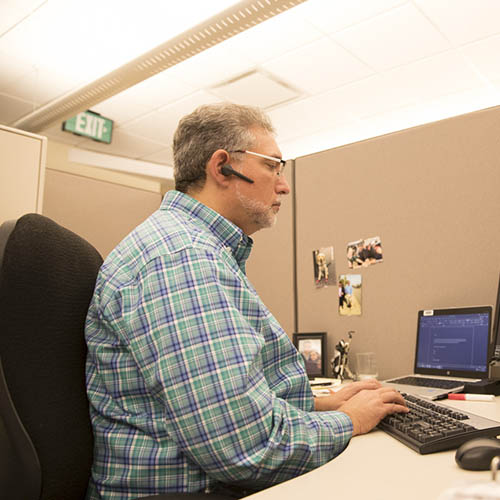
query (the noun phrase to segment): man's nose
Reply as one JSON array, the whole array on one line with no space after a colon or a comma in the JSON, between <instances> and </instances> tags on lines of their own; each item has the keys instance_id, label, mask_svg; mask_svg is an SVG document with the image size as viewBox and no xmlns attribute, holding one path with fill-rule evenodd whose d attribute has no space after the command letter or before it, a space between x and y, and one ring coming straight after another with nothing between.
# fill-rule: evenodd
<instances>
[{"instance_id":1,"label":"man's nose","mask_svg":"<svg viewBox=\"0 0 500 500\"><path fill-rule=\"evenodd\" d=\"M285 176L281 176L276 184L276 193L286 195L290 193L290 186Z\"/></svg>"}]
</instances>

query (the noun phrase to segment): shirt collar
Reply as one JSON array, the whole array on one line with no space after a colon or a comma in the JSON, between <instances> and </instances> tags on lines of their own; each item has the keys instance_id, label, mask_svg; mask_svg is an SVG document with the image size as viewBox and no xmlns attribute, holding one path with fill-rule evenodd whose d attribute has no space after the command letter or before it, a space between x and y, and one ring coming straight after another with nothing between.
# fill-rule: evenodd
<instances>
[{"instance_id":1,"label":"shirt collar","mask_svg":"<svg viewBox=\"0 0 500 500\"><path fill-rule=\"evenodd\" d=\"M236 225L212 209L188 195L172 189L165 194L159 210L176 210L181 211L207 228L220 242L223 247L229 247L233 255L240 266L243 266L251 251L254 240L247 235Z\"/></svg>"}]
</instances>

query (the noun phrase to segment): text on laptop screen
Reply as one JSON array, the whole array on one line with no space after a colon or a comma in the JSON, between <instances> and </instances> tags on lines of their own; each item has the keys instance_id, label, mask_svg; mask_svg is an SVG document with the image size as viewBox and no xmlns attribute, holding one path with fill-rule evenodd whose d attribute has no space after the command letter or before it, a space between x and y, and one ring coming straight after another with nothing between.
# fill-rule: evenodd
<instances>
[{"instance_id":1,"label":"text on laptop screen","mask_svg":"<svg viewBox=\"0 0 500 500\"><path fill-rule=\"evenodd\" d=\"M420 318L418 337L417 367L422 368L473 371L485 371L487 367L487 347L489 340L489 317L487 313L469 314L426 316Z\"/></svg>"}]
</instances>

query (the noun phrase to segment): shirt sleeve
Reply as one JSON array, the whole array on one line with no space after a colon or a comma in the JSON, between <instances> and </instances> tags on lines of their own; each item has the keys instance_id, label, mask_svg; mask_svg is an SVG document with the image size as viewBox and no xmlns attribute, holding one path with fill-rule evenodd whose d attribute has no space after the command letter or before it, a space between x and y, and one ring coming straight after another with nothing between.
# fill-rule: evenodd
<instances>
[{"instance_id":1,"label":"shirt sleeve","mask_svg":"<svg viewBox=\"0 0 500 500\"><path fill-rule=\"evenodd\" d=\"M352 434L352 424L348 416L340 412L311 412L302 410L275 395L266 382L260 354L264 345L264 337L250 325L250 318L259 313L234 270L214 254L190 248L174 254L160 257L148 263L136 280L120 291L120 320L128 325L121 329L147 388L163 409L168 434L185 454L215 480L265 487L291 478L322 465L344 450Z\"/></svg>"}]
</instances>

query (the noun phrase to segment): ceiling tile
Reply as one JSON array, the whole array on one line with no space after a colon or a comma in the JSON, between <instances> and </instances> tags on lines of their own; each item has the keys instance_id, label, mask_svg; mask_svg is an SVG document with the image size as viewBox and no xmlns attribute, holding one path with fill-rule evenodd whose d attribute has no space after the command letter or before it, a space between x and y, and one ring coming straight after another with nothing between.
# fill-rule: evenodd
<instances>
[{"instance_id":1,"label":"ceiling tile","mask_svg":"<svg viewBox=\"0 0 500 500\"><path fill-rule=\"evenodd\" d=\"M471 112L490 107L500 105L500 91L491 85L484 85L472 89L456 92L422 103L422 112L430 117L427 121L434 121Z\"/></svg>"},{"instance_id":2,"label":"ceiling tile","mask_svg":"<svg viewBox=\"0 0 500 500\"><path fill-rule=\"evenodd\" d=\"M164 71L139 83L120 93L96 105L92 109L114 120L120 124L124 124L134 119L142 116L169 103L174 102L185 96L194 92L194 87L180 82L176 79L168 74L168 71Z\"/></svg>"},{"instance_id":3,"label":"ceiling tile","mask_svg":"<svg viewBox=\"0 0 500 500\"><path fill-rule=\"evenodd\" d=\"M2 4L9 6L15 7L21 16L25 16L37 8L37 7L46 2L46 0L2 0Z\"/></svg>"},{"instance_id":4,"label":"ceiling tile","mask_svg":"<svg viewBox=\"0 0 500 500\"><path fill-rule=\"evenodd\" d=\"M339 126L330 128L310 134L306 134L291 141L280 143L280 148L283 154L283 158L290 159L299 157L358 141L366 138L360 130L360 125L356 122L347 122Z\"/></svg>"},{"instance_id":5,"label":"ceiling tile","mask_svg":"<svg viewBox=\"0 0 500 500\"><path fill-rule=\"evenodd\" d=\"M416 98L394 84L389 80L380 75L374 75L368 78L325 93L320 96L329 111L329 116L334 116L340 109L345 113L349 113L352 118L358 118L382 112L386 110L409 105L415 102Z\"/></svg>"},{"instance_id":6,"label":"ceiling tile","mask_svg":"<svg viewBox=\"0 0 500 500\"><path fill-rule=\"evenodd\" d=\"M174 161L173 158L173 152L171 147L168 147L157 152L140 158L142 160L147 161L173 166Z\"/></svg>"},{"instance_id":7,"label":"ceiling tile","mask_svg":"<svg viewBox=\"0 0 500 500\"><path fill-rule=\"evenodd\" d=\"M252 69L255 65L250 59L240 52L232 47L229 39L202 52L164 71L182 82L185 82L197 88L204 87L210 87L227 80Z\"/></svg>"},{"instance_id":8,"label":"ceiling tile","mask_svg":"<svg viewBox=\"0 0 500 500\"><path fill-rule=\"evenodd\" d=\"M174 118L170 119L168 115L157 111L153 111L139 118L127 123L121 127L125 131L131 133L137 136L150 138L154 140L168 144L171 140L178 119Z\"/></svg>"},{"instance_id":9,"label":"ceiling tile","mask_svg":"<svg viewBox=\"0 0 500 500\"><path fill-rule=\"evenodd\" d=\"M174 102L181 98L194 92L199 86L193 86L180 81L173 76L168 69L143 81L135 85L110 99L118 99L122 102L134 102L150 110L157 109L169 103Z\"/></svg>"},{"instance_id":10,"label":"ceiling tile","mask_svg":"<svg viewBox=\"0 0 500 500\"><path fill-rule=\"evenodd\" d=\"M23 76L33 71L33 66L24 62L22 59L14 58L12 56L9 52L0 51L0 91L9 84Z\"/></svg>"},{"instance_id":11,"label":"ceiling tile","mask_svg":"<svg viewBox=\"0 0 500 500\"><path fill-rule=\"evenodd\" d=\"M310 97L285 105L273 110L268 113L277 131L278 141L287 141L293 138L297 138L304 135L308 135L323 129L331 128L351 120L353 115L349 106L346 102L339 99L332 98L332 92Z\"/></svg>"},{"instance_id":12,"label":"ceiling tile","mask_svg":"<svg viewBox=\"0 0 500 500\"><path fill-rule=\"evenodd\" d=\"M406 2L406 0L309 0L294 8L298 14L326 33L332 33L358 23L393 8Z\"/></svg>"},{"instance_id":13,"label":"ceiling tile","mask_svg":"<svg viewBox=\"0 0 500 500\"><path fill-rule=\"evenodd\" d=\"M151 111L150 108L138 104L136 100L124 95L121 93L113 97L91 107L91 110L113 120L116 125L121 125L126 123Z\"/></svg>"},{"instance_id":14,"label":"ceiling tile","mask_svg":"<svg viewBox=\"0 0 500 500\"><path fill-rule=\"evenodd\" d=\"M494 0L414 0L414 2L427 16L453 44L458 45L463 44L495 34L500 33L500 1Z\"/></svg>"},{"instance_id":15,"label":"ceiling tile","mask_svg":"<svg viewBox=\"0 0 500 500\"><path fill-rule=\"evenodd\" d=\"M142 137L138 137L131 134L126 133L122 130L118 128L113 131L111 144L100 143L89 139L88 138L77 144L79 148L92 150L113 155L128 157L134 159L142 158L147 155L151 154L165 148L166 144L157 143Z\"/></svg>"},{"instance_id":16,"label":"ceiling tile","mask_svg":"<svg viewBox=\"0 0 500 500\"><path fill-rule=\"evenodd\" d=\"M450 48L449 43L429 21L411 4L407 4L340 32L333 35L340 44L376 70L382 71L432 55Z\"/></svg>"},{"instance_id":17,"label":"ceiling tile","mask_svg":"<svg viewBox=\"0 0 500 500\"><path fill-rule=\"evenodd\" d=\"M498 80L497 80L493 82L492 81L493 85L493 86L497 93L500 93L500 79Z\"/></svg>"},{"instance_id":18,"label":"ceiling tile","mask_svg":"<svg viewBox=\"0 0 500 500\"><path fill-rule=\"evenodd\" d=\"M496 105L500 104L500 93L491 88L485 86L459 92L419 103L419 105L396 110L369 117L360 122L360 128L364 129L367 136L375 136L425 124Z\"/></svg>"},{"instance_id":19,"label":"ceiling tile","mask_svg":"<svg viewBox=\"0 0 500 500\"><path fill-rule=\"evenodd\" d=\"M339 126L335 126L310 134L304 134L291 140L280 141L279 145L285 159L289 159L359 141L413 127L476 110L498 105L500 104L500 80L498 91L485 88L469 90L438 98L433 100L375 115L356 121L347 121Z\"/></svg>"},{"instance_id":20,"label":"ceiling tile","mask_svg":"<svg viewBox=\"0 0 500 500\"><path fill-rule=\"evenodd\" d=\"M39 104L43 104L56 98L75 87L76 82L67 79L62 77L60 79L58 74L51 71L35 68L28 73L13 81L2 88L3 92L20 98L29 101Z\"/></svg>"},{"instance_id":21,"label":"ceiling tile","mask_svg":"<svg viewBox=\"0 0 500 500\"><path fill-rule=\"evenodd\" d=\"M28 65L33 65L38 64L50 55L45 52L44 47L44 34L42 31L42 25L47 24L49 19L48 13L50 2L46 2L38 10L18 24L13 26L9 31L0 37L0 51L7 53L11 56L13 60L19 60Z\"/></svg>"},{"instance_id":22,"label":"ceiling tile","mask_svg":"<svg viewBox=\"0 0 500 500\"><path fill-rule=\"evenodd\" d=\"M359 121L358 125L360 133L366 138L375 137L389 133L420 125L429 121L421 110L425 107L420 104L405 107L381 113L364 118Z\"/></svg>"},{"instance_id":23,"label":"ceiling tile","mask_svg":"<svg viewBox=\"0 0 500 500\"><path fill-rule=\"evenodd\" d=\"M33 104L16 98L8 95L0 94L0 123L8 125L25 115L33 111Z\"/></svg>"},{"instance_id":24,"label":"ceiling tile","mask_svg":"<svg viewBox=\"0 0 500 500\"><path fill-rule=\"evenodd\" d=\"M288 53L280 57L271 60L262 67L268 71L294 86L312 94L319 93L345 84L352 81L368 76L373 71L326 36L320 39Z\"/></svg>"},{"instance_id":25,"label":"ceiling tile","mask_svg":"<svg viewBox=\"0 0 500 500\"><path fill-rule=\"evenodd\" d=\"M67 131L62 131L61 126L63 124L57 124L38 132L40 135L47 136L48 138L65 144L76 145L82 142L83 138L82 137Z\"/></svg>"},{"instance_id":26,"label":"ceiling tile","mask_svg":"<svg viewBox=\"0 0 500 500\"><path fill-rule=\"evenodd\" d=\"M26 17L28 16L47 0L2 0L1 5L0 28L0 36L8 30L20 22Z\"/></svg>"},{"instance_id":27,"label":"ceiling tile","mask_svg":"<svg viewBox=\"0 0 500 500\"><path fill-rule=\"evenodd\" d=\"M459 92L415 105L405 107L354 121L348 121L337 126L312 133L305 133L298 137L278 142L284 158L289 159L359 141L385 134L432 122L500 104L500 79L496 91L485 87Z\"/></svg>"},{"instance_id":28,"label":"ceiling tile","mask_svg":"<svg viewBox=\"0 0 500 500\"><path fill-rule=\"evenodd\" d=\"M226 41L225 43L245 56L249 60L257 64L262 64L268 60L281 55L289 51L299 47L323 36L322 32L313 26L304 19L297 10L297 6L283 13L253 27L241 33Z\"/></svg>"},{"instance_id":29,"label":"ceiling tile","mask_svg":"<svg viewBox=\"0 0 500 500\"><path fill-rule=\"evenodd\" d=\"M11 2L6 4L2 5L1 11L0 22L0 36L22 19L24 17L15 6Z\"/></svg>"},{"instance_id":30,"label":"ceiling tile","mask_svg":"<svg viewBox=\"0 0 500 500\"><path fill-rule=\"evenodd\" d=\"M203 104L210 104L220 100L207 92L200 91L161 108L160 109L123 126L124 131L140 136L147 137L165 144L170 144L174 133L180 119L185 115L191 112L197 107Z\"/></svg>"},{"instance_id":31,"label":"ceiling tile","mask_svg":"<svg viewBox=\"0 0 500 500\"><path fill-rule=\"evenodd\" d=\"M185 115L193 111L197 107L206 104L211 104L216 102L220 102L220 99L208 92L204 91L198 91L175 102L162 107L158 109L158 112L168 115L176 128L179 120Z\"/></svg>"},{"instance_id":32,"label":"ceiling tile","mask_svg":"<svg viewBox=\"0 0 500 500\"><path fill-rule=\"evenodd\" d=\"M442 54L395 69L382 75L387 85L392 87L392 91L408 98L408 105L413 100L427 100L465 90L471 88L482 87L484 83L476 73L467 63L463 57L455 51L449 51Z\"/></svg>"},{"instance_id":33,"label":"ceiling tile","mask_svg":"<svg viewBox=\"0 0 500 500\"><path fill-rule=\"evenodd\" d=\"M464 46L460 48L461 53L468 58L484 77L493 80L500 78L500 65L498 59L498 54L500 54L500 35L490 37L481 41Z\"/></svg>"}]
</instances>

